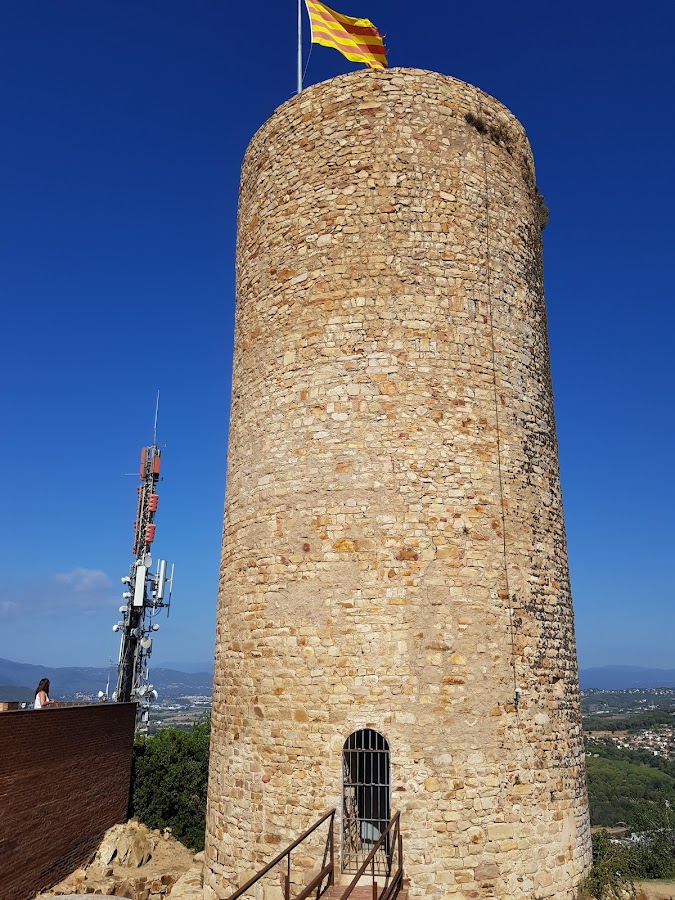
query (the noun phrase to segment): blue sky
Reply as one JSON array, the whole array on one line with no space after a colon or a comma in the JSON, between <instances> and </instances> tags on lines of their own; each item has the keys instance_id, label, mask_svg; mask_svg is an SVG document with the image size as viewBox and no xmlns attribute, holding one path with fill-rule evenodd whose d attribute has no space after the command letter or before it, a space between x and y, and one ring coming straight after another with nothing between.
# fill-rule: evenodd
<instances>
[{"instance_id":1,"label":"blue sky","mask_svg":"<svg viewBox=\"0 0 675 900\"><path fill-rule=\"evenodd\" d=\"M264 120L295 91L295 0L234 5L220 0L23 0L0 8L0 296L3 308L0 545L0 657L52 665L98 665L118 653L112 629L131 555L136 479L140 447L152 439L155 391L161 388L159 439L166 443L155 549L176 563L174 606L155 643L154 662L193 663L212 658L227 436L233 315L233 264L239 167L247 142ZM673 667L673 444L673 281L675 84L672 43L675 7L669 3L567 2L404 3L399 0L334 0L339 12L370 17L386 36L390 64L431 69L472 82L504 102L524 124L534 149L538 182L552 211L545 237L545 272L560 456L580 661L583 666L620 663ZM314 46L305 81L313 83L357 68L334 51Z\"/></svg>"}]
</instances>

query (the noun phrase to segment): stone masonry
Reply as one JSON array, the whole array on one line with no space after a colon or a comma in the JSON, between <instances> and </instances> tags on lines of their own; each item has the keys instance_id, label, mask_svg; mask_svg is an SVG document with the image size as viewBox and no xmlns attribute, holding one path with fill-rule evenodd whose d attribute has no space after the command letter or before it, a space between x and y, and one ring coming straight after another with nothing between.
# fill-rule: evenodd
<instances>
[{"instance_id":1,"label":"stone masonry","mask_svg":"<svg viewBox=\"0 0 675 900\"><path fill-rule=\"evenodd\" d=\"M208 900L226 896L333 805L341 815L342 745L353 730L368 727L383 733L391 747L392 809L401 811L406 875L412 898L571 898L591 859L573 622L557 456L542 275L541 208L529 145L521 125L501 104L472 86L429 71L358 71L309 88L280 107L254 136L243 164L238 227L235 350L217 639L205 881Z\"/></svg>"}]
</instances>

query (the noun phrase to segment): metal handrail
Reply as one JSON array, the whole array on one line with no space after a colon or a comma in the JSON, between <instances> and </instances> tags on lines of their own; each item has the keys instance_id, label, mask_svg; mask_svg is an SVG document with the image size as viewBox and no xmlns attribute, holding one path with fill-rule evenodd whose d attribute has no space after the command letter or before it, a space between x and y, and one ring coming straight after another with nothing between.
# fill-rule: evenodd
<instances>
[{"instance_id":1,"label":"metal handrail","mask_svg":"<svg viewBox=\"0 0 675 900\"><path fill-rule=\"evenodd\" d=\"M328 819L330 818L330 824L326 840L322 868L318 874L306 888L297 896L294 900L305 900L313 890L317 887L317 900L334 882L334 816L337 809L333 808L325 813L320 819L280 853L259 872L233 893L227 900L236 900L287 856L287 872L284 878L284 900L290 900L290 853ZM321 891L321 884L327 875L329 879L325 888ZM330 852L330 862L326 865L326 857Z\"/></svg>"},{"instance_id":2,"label":"metal handrail","mask_svg":"<svg viewBox=\"0 0 675 900\"><path fill-rule=\"evenodd\" d=\"M393 863L394 851L388 854L388 863L384 889L379 896L379 900L389 900L396 897L402 885L403 875L402 836L400 826L400 812L396 812L388 824L387 827L370 851L346 891L342 896L340 900L347 900L370 864L372 879L372 894L373 900L378 900L378 886L376 881L375 866L375 857L378 851L384 844L389 835L392 834L392 844L396 844L397 856L397 870L389 882Z\"/></svg>"}]
</instances>

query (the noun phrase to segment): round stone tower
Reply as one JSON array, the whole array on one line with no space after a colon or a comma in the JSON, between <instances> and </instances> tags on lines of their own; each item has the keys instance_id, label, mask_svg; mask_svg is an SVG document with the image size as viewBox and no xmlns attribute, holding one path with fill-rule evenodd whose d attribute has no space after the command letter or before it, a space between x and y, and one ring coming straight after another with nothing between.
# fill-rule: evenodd
<instances>
[{"instance_id":1,"label":"round stone tower","mask_svg":"<svg viewBox=\"0 0 675 900\"><path fill-rule=\"evenodd\" d=\"M472 86L425 70L358 71L309 88L279 108L255 135L245 156L239 210L234 368L217 638L206 854L206 897L224 898L333 806L341 869L353 872L393 812L401 812L405 873L412 898L571 898L591 859L573 622L557 457L542 276L541 231L545 209L535 184L531 152L521 125L501 104Z\"/></svg>"}]
</instances>

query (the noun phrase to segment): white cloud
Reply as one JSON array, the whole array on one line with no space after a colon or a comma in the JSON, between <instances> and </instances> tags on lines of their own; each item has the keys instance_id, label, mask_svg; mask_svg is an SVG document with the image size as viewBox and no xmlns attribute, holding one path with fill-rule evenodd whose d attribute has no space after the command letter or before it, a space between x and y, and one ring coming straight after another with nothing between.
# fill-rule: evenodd
<instances>
[{"instance_id":1,"label":"white cloud","mask_svg":"<svg viewBox=\"0 0 675 900\"><path fill-rule=\"evenodd\" d=\"M112 587L112 583L110 579L102 570L81 568L76 568L66 573L56 573L53 577L53 581L59 585L64 585L75 592L80 593L97 593L101 591L109 591Z\"/></svg>"},{"instance_id":2,"label":"white cloud","mask_svg":"<svg viewBox=\"0 0 675 900\"><path fill-rule=\"evenodd\" d=\"M42 617L46 616L66 614L71 612L88 613L101 611L110 612L114 610L115 594L111 580L102 570L77 567L68 572L62 572L18 584L0 584L0 621L19 620L38 615Z\"/></svg>"},{"instance_id":3,"label":"white cloud","mask_svg":"<svg viewBox=\"0 0 675 900\"><path fill-rule=\"evenodd\" d=\"M0 620L14 618L19 609L19 604L13 600L7 599L0 599Z\"/></svg>"}]
</instances>

